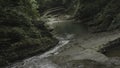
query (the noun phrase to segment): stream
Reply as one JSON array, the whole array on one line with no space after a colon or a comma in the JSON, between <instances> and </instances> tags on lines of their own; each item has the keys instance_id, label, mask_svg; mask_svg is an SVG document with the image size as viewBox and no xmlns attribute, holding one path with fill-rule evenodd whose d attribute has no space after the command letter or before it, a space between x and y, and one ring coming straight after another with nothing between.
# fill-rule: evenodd
<instances>
[{"instance_id":1,"label":"stream","mask_svg":"<svg viewBox=\"0 0 120 68\"><path fill-rule=\"evenodd\" d=\"M115 36L111 38L111 33L109 37L107 34L101 34L100 38L96 33L96 35L90 34L88 30L84 24L73 24L77 22L73 20L68 20L62 21L58 19L60 18L56 18L52 17L54 18L48 18L46 23L49 27L50 28L54 29L53 34L55 34L55 36L59 41L59 43L52 49L46 52L41 55L34 56L30 58L24 60L11 65L5 68L113 68L111 62L116 63L117 63L116 65L120 66L120 62L118 61L119 57L118 57L116 62L116 57L114 58L109 59L104 55L98 52L96 48L98 46L92 47L92 46L98 44L103 44L108 41L117 38L118 35L113 35ZM109 40L105 40L105 42L102 37L105 37L103 36L108 37ZM88 46L88 44L85 43L89 43L90 46ZM96 40L99 42L94 42L92 41L97 41ZM106 63L106 64L104 63L105 61ZM98 40L99 38L100 40ZM101 41L102 40L104 41ZM85 46L82 46L83 45Z\"/></svg>"},{"instance_id":2,"label":"stream","mask_svg":"<svg viewBox=\"0 0 120 68\"><path fill-rule=\"evenodd\" d=\"M56 19L54 21L54 18L49 19L48 17L49 22L47 23L50 27L54 28L54 33L56 36L56 37L59 41L58 45L52 49L48 51L41 55L39 55L26 59L21 62L18 62L10 66L6 67L7 68L58 68L58 65L54 63L49 59L47 59L47 57L59 54L58 50L60 50L60 48L64 46L70 42L73 38L83 35L85 35L87 31L87 29L83 30L84 28L83 26L79 27L81 26L77 24L72 24L75 22L73 21L71 22L67 21L65 22L55 21Z\"/></svg>"}]
</instances>

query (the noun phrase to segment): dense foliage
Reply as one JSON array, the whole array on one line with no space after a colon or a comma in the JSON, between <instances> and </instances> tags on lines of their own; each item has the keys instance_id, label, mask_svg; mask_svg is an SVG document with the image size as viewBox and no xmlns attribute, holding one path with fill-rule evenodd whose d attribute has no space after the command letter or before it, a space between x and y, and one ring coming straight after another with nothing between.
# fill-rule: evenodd
<instances>
[{"instance_id":1,"label":"dense foliage","mask_svg":"<svg viewBox=\"0 0 120 68\"><path fill-rule=\"evenodd\" d=\"M44 26L44 22L40 21L40 13L42 14L47 10L53 8L60 7L65 8L64 10L77 20L81 20L80 21L79 23L83 23L89 27L91 32L98 32L111 30L118 29L120 26L120 1L118 0L0 0L0 65L4 65L9 64L9 63L14 61L15 60L23 58L27 56L30 56L38 52L43 52L47 49L54 46L57 42L56 39L53 38L48 29Z\"/></svg>"},{"instance_id":2,"label":"dense foliage","mask_svg":"<svg viewBox=\"0 0 120 68\"><path fill-rule=\"evenodd\" d=\"M70 14L78 20L80 20L80 23L84 23L85 24L89 27L91 28L89 30L92 32L100 32L117 29L120 27L119 21L120 13L120 6L119 2L120 2L119 0L41 0L43 1L39 0L37 1L40 1L41 7L42 7L44 8L39 11L44 11L49 8L51 8L63 6L67 12L68 13Z\"/></svg>"},{"instance_id":3,"label":"dense foliage","mask_svg":"<svg viewBox=\"0 0 120 68\"><path fill-rule=\"evenodd\" d=\"M118 29L120 27L120 23L119 19L120 15L119 12L120 14L120 6L119 2L120 2L119 0L80 0L80 4L78 12L76 14L77 19L81 21L81 23L84 23L90 27L90 31L95 32L99 32L103 31L101 32L105 31Z\"/></svg>"},{"instance_id":4,"label":"dense foliage","mask_svg":"<svg viewBox=\"0 0 120 68\"><path fill-rule=\"evenodd\" d=\"M30 56L38 52L42 53L43 52L47 49L54 46L55 45L57 41L54 41L57 39L52 38L52 36L49 32L44 26L44 23L40 21L40 14L39 14L37 9L38 7L37 2L34 0L0 0L0 32L0 65L4 65L9 64L9 63L19 59L26 58L24 57Z\"/></svg>"},{"instance_id":5,"label":"dense foliage","mask_svg":"<svg viewBox=\"0 0 120 68\"><path fill-rule=\"evenodd\" d=\"M73 0L37 0L37 1L39 5L39 11L42 13L47 10L51 8L60 7L66 8L67 10L68 6L69 8L73 1L74 2Z\"/></svg>"}]
</instances>

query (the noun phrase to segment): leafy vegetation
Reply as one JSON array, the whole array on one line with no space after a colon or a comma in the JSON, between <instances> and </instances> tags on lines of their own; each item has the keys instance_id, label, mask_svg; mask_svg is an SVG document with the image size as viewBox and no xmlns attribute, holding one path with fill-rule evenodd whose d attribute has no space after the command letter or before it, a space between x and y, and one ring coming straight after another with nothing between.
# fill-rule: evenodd
<instances>
[{"instance_id":1,"label":"leafy vegetation","mask_svg":"<svg viewBox=\"0 0 120 68\"><path fill-rule=\"evenodd\" d=\"M44 11L49 8L51 8L63 6L67 12L68 13L70 14L78 20L80 20L80 23L84 23L85 24L91 29L88 29L92 32L100 32L112 30L117 29L120 27L119 20L120 9L120 5L119 3L120 1L116 0L54 0L56 1L50 0L45 0L40 2L41 4L42 2L41 7L47 8L42 11ZM45 6L48 5L50 6ZM41 0L37 0L39 1Z\"/></svg>"},{"instance_id":2,"label":"leafy vegetation","mask_svg":"<svg viewBox=\"0 0 120 68\"><path fill-rule=\"evenodd\" d=\"M119 17L120 9L119 11L120 5L119 3L120 1L116 0L108 0L110 1L106 0L88 0L90 1L86 0L80 0L80 6L78 11L76 15L77 19L81 21L83 23L84 23L90 27L90 31L93 32L101 32L111 30L118 29L120 26L118 18Z\"/></svg>"},{"instance_id":3,"label":"leafy vegetation","mask_svg":"<svg viewBox=\"0 0 120 68\"><path fill-rule=\"evenodd\" d=\"M36 1L34 0L0 0L0 32L0 66L2 65L6 65L14 61L25 58L26 57L31 56L38 53L42 53L51 47L55 46L57 44L57 40L52 37L52 36L46 28L45 26L44 28L44 24L41 20L40 22L40 15L37 9L38 7L38 5Z\"/></svg>"},{"instance_id":4,"label":"leafy vegetation","mask_svg":"<svg viewBox=\"0 0 120 68\"><path fill-rule=\"evenodd\" d=\"M62 7L66 9L63 9L77 20L81 20L80 21L79 23L83 23L89 27L91 32L97 32L106 31L110 30L119 29L120 25L120 1L118 0L0 0L0 42L0 65L5 65L16 60L24 58L28 56L30 56L39 52L42 53L51 47L53 47L58 41L54 38L53 38L48 29L44 26L44 21L43 23L40 19L40 16L47 10L51 8Z\"/></svg>"}]
</instances>

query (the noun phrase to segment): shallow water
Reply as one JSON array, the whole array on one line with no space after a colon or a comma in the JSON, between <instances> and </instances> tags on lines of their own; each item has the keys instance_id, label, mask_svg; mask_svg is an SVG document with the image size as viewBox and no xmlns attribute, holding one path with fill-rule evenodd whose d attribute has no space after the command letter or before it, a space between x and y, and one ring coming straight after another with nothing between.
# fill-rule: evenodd
<instances>
[{"instance_id":1,"label":"shallow water","mask_svg":"<svg viewBox=\"0 0 120 68\"><path fill-rule=\"evenodd\" d=\"M58 50L62 47L69 43L72 38L76 38L74 37L80 35L78 36L83 35L86 33L86 28L85 30L83 24L82 26L77 24L72 24L75 22L71 21L73 22L54 22L54 19L49 19L52 20L52 25L51 22L48 22L48 24L54 28L54 34L56 34L56 38L60 40L59 41L58 45L56 45L56 47L49 51L48 51L45 53L41 55L36 56L26 59L21 62L18 62L10 66L6 67L7 68L57 68L61 67L59 66L53 62L49 59L47 59L47 57L59 54L60 53L56 50Z\"/></svg>"},{"instance_id":2,"label":"shallow water","mask_svg":"<svg viewBox=\"0 0 120 68\"><path fill-rule=\"evenodd\" d=\"M68 55L76 55L77 56L77 53L79 55L79 53L81 50L85 50L83 48L79 48L79 46L76 46L75 45L79 45L79 43L83 41L83 42L88 40L83 37L85 37L89 35L89 33L85 25L83 24L75 24L76 22L74 20L60 21L56 19L50 19L49 17L49 19L46 23L51 27L54 29L53 34L55 34L55 36L59 41L59 43L52 49L46 52L41 55L34 56L30 58L23 60L24 61L14 63L14 64L7 67L5 68L111 68L112 65L116 65L119 66L120 64L120 59L118 58L112 58L114 57L118 57L116 56L120 57L120 48L117 47L110 50L106 53L107 56L112 57L108 62L101 64L102 63L98 63L94 61L84 61L78 60L66 62L69 58L70 57L63 57L62 59L57 58L56 61L60 61L59 60L63 62L64 63L56 63L52 61L55 59L53 59L54 57L52 56L57 56L63 54L61 55L66 55L68 54L66 53L70 53ZM96 42L96 44L95 45L102 42L104 42L103 40L104 39L105 41L106 40L106 36L105 39L103 35L103 38L101 36L100 38L102 38L102 40L103 41L99 40L95 40L99 37L96 37L95 39L89 39L91 40L85 43L90 44L91 42L93 46L95 41L98 41L98 43ZM64 49L64 48L68 47L69 44L69 46L74 45L75 47L71 47L73 48L67 50L66 52ZM64 52L60 53L63 49L64 51ZM84 38L81 40L79 39ZM49 57L53 57L53 58L51 58ZM107 38L109 38L108 36ZM61 58L61 56L59 57ZM79 57L81 56L78 56Z\"/></svg>"},{"instance_id":3,"label":"shallow water","mask_svg":"<svg viewBox=\"0 0 120 68\"><path fill-rule=\"evenodd\" d=\"M86 29L84 24L76 24L73 22L60 22L59 24L59 22L54 25L56 25L55 28L55 32L60 34L64 34L64 33L68 34L72 34L79 35L86 34L87 32L87 27Z\"/></svg>"},{"instance_id":4,"label":"shallow water","mask_svg":"<svg viewBox=\"0 0 120 68\"><path fill-rule=\"evenodd\" d=\"M60 60L62 61L65 63L56 64L58 63L53 62L53 60L48 57L54 57L52 56L57 55L59 54L59 50L61 50L63 46L66 46L67 44L70 45L77 45L77 42L78 44L80 40L78 41L72 41L74 38L74 40L80 38L85 37L88 33L89 35L89 33L85 25L83 24L75 24L75 21L65 21L67 22L56 21L56 19L48 19L50 20L46 23L55 30L52 32L54 33L56 38L60 40L59 41L58 45L52 49L48 51L41 55L35 56L32 57L24 60L20 62L18 62L10 66L9 66L5 68L112 68L110 67L109 66L109 65L111 66L113 64L110 64L115 62L116 63L120 62L117 58L118 61L116 61L116 59L111 58L113 59L111 59L107 62L105 62L108 63L108 67L107 66L107 64L106 65L92 61L84 61L86 62L80 61L76 61L64 62L66 60ZM119 54L120 52L119 47L118 50L117 48L115 52L114 49L107 53L109 55ZM76 43L74 44L69 44L71 43ZM80 48L76 48L74 49L78 49ZM69 52L73 53L70 51L69 51ZM81 50L76 50L79 51ZM120 65L119 63L118 65Z\"/></svg>"}]
</instances>

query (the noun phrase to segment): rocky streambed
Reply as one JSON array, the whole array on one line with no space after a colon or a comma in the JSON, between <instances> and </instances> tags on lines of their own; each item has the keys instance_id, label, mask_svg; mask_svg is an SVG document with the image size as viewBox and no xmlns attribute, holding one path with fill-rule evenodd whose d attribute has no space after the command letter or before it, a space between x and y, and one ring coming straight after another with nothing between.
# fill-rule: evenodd
<instances>
[{"instance_id":1,"label":"rocky streambed","mask_svg":"<svg viewBox=\"0 0 120 68\"><path fill-rule=\"evenodd\" d=\"M46 25L49 28L53 29L53 34L55 34L55 37L59 39L59 42L57 46L49 51L48 51L45 53L44 54L35 56L22 61L7 67L5 68L120 68L120 59L118 53L119 55L119 50L118 48L117 54L118 55L110 56L110 53L114 53L114 49L112 49L113 51L111 52L108 50L114 47L119 46L120 31L116 30L116 31L107 32L97 33L93 33L89 32L85 25L83 24L72 24L76 22L74 19L70 20L66 19L70 17L69 15L66 15L62 17L64 19L62 19L59 17L54 17L46 18Z\"/></svg>"}]
</instances>

